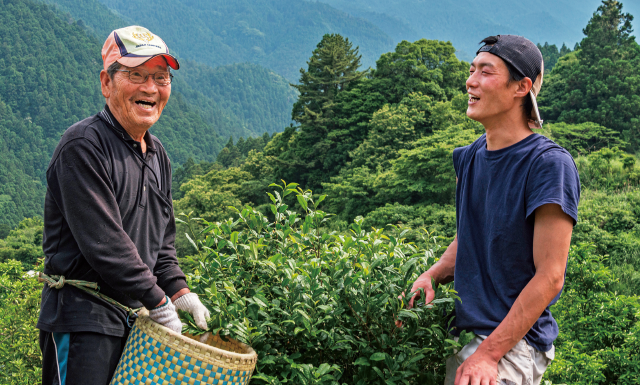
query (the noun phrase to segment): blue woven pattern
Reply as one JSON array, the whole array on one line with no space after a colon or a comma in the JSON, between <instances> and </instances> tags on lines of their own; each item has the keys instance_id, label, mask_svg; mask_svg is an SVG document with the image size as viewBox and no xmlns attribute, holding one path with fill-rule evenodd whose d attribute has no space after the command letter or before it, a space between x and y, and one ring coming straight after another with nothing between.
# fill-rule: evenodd
<instances>
[{"instance_id":1,"label":"blue woven pattern","mask_svg":"<svg viewBox=\"0 0 640 385\"><path fill-rule=\"evenodd\" d=\"M110 385L167 384L178 384L201 385L208 384L231 385L247 385L252 372L231 370L206 363L177 351L155 340L138 328L134 327L128 339L127 344Z\"/></svg>"}]
</instances>

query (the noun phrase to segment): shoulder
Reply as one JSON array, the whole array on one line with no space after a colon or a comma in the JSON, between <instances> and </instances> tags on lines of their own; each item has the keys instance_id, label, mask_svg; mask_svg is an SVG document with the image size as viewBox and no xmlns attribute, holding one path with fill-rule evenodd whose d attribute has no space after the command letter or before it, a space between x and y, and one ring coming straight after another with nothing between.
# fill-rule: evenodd
<instances>
[{"instance_id":1,"label":"shoulder","mask_svg":"<svg viewBox=\"0 0 640 385\"><path fill-rule=\"evenodd\" d=\"M49 168L53 165L59 157L62 152L72 151L83 152L101 150L101 139L105 134L106 127L100 118L96 114L78 122L69 127L63 134L52 156Z\"/></svg>"},{"instance_id":2,"label":"shoulder","mask_svg":"<svg viewBox=\"0 0 640 385\"><path fill-rule=\"evenodd\" d=\"M166 150L160 140L154 135L149 132L150 137L156 147L157 150L160 155L168 160L168 155Z\"/></svg>"},{"instance_id":3,"label":"shoulder","mask_svg":"<svg viewBox=\"0 0 640 385\"><path fill-rule=\"evenodd\" d=\"M472 143L466 146L455 148L453 151L453 157L454 167L458 173L459 166L464 163L465 163L468 156L473 154L481 148L485 147L486 141L486 134L483 134L477 139Z\"/></svg>"},{"instance_id":4,"label":"shoulder","mask_svg":"<svg viewBox=\"0 0 640 385\"><path fill-rule=\"evenodd\" d=\"M75 139L84 139L95 140L100 134L101 129L104 124L100 118L96 115L94 115L78 122L69 127L63 134L59 145L64 145L68 142L72 141Z\"/></svg>"},{"instance_id":5,"label":"shoulder","mask_svg":"<svg viewBox=\"0 0 640 385\"><path fill-rule=\"evenodd\" d=\"M570 153L565 149L548 138L541 135L538 135L533 144L536 150L535 150L533 162L534 167L551 167L557 164L565 165L577 170L574 160Z\"/></svg>"}]
</instances>

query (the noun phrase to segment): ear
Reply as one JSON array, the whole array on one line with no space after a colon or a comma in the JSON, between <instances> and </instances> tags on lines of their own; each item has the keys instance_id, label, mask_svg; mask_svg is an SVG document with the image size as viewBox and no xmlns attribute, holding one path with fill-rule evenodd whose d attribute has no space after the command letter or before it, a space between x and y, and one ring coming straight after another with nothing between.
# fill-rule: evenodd
<instances>
[{"instance_id":1,"label":"ear","mask_svg":"<svg viewBox=\"0 0 640 385\"><path fill-rule=\"evenodd\" d=\"M516 90L516 94L514 96L519 98L527 96L533 85L532 80L527 77L524 78L518 82L518 86Z\"/></svg>"},{"instance_id":2,"label":"ear","mask_svg":"<svg viewBox=\"0 0 640 385\"><path fill-rule=\"evenodd\" d=\"M113 84L113 81L105 70L101 70L100 74L101 91L103 95L107 100L110 96L112 91Z\"/></svg>"}]
</instances>

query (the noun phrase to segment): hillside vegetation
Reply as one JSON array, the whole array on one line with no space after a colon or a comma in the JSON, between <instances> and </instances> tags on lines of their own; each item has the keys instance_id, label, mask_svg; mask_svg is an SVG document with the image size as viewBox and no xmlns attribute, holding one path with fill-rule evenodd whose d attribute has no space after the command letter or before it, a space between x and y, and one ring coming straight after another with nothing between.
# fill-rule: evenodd
<instances>
[{"instance_id":1,"label":"hillside vegetation","mask_svg":"<svg viewBox=\"0 0 640 385\"><path fill-rule=\"evenodd\" d=\"M185 54L181 55L183 45L192 46L192 41L167 39L185 32L184 29L166 29L159 19L149 25L149 20L133 20L128 12L118 13L96 0L87 0L80 2L73 0L41 0L51 5L57 10L58 16L64 19L77 20L78 25L84 28L101 43L112 30L135 24L146 26L166 40L173 54L177 54L181 59L181 70L175 72L173 90L185 95L185 101L198 111L204 120L215 128L217 134L223 137L259 136L266 132L271 133L282 130L290 124L289 107L297 95L284 78L270 69L254 64L238 62L232 60L223 62L228 64L217 67L220 63L209 60L187 60L190 56ZM236 61L249 61L245 59Z\"/></svg>"},{"instance_id":2,"label":"hillside vegetation","mask_svg":"<svg viewBox=\"0 0 640 385\"><path fill-rule=\"evenodd\" d=\"M297 0L176 0L155 2L153 7L141 7L136 3L120 0L98 0L116 13L123 15L136 24L144 25L153 31L163 31L162 36L170 47L175 47L179 55L214 67L239 62L251 62L273 70L291 81L298 79L299 69L304 65L307 54L325 33L339 33L350 38L355 44L361 46L365 65L373 65L379 55L393 48L393 40L372 23L345 13L322 3ZM181 26L179 28L164 28L169 25Z\"/></svg>"},{"instance_id":3,"label":"hillside vegetation","mask_svg":"<svg viewBox=\"0 0 640 385\"><path fill-rule=\"evenodd\" d=\"M379 56L375 69L367 69L355 40L330 32L317 40L295 86L300 95L289 107L292 124L283 131L256 137L215 139L222 150L208 158L186 158L174 175L174 207L178 217L177 255L191 288L213 312L207 329L246 342L255 348L260 359L251 384L357 385L442 384L445 372L444 359L473 336L466 332L458 343L448 338L447 319L456 297L451 284L439 286L435 303L407 310L399 295L440 256L455 234L455 174L451 159L454 148L473 143L485 130L466 116L468 63L459 59L451 42L424 39L400 42L394 49ZM544 375L544 384L637 384L640 377L640 156L637 83L640 47L629 31L632 18L616 0L604 0L584 28L584 37L573 50L552 45L541 46L546 59L557 64L548 70L539 100L545 125L538 133L553 139L573 155L582 185L578 222L574 228L563 294L551 310L560 327L555 358ZM0 357L2 383L21 385L36 382L40 372L35 325L40 289L27 271L41 269L42 220L34 218L22 220L16 228L0 227ZM5 124L12 162L5 167L21 167L31 143L23 135L48 145L56 140L45 135L46 129L19 101L4 102L7 119L22 131ZM57 27L91 45L92 38L77 24L60 23ZM34 3L1 0L25 14L51 11ZM188 315L182 314L186 332L202 333ZM177 131L169 155L184 157ZM229 78L227 91L232 94L235 81L224 68L211 70ZM185 90L197 78L184 77ZM234 98L222 107L234 110ZM258 119L247 113L245 120Z\"/></svg>"}]
</instances>

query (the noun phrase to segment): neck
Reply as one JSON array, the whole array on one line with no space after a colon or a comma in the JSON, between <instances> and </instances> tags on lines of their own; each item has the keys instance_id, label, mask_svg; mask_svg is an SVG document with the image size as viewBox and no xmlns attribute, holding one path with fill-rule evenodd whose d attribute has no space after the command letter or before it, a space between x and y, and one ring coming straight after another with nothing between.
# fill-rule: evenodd
<instances>
[{"instance_id":1,"label":"neck","mask_svg":"<svg viewBox=\"0 0 640 385\"><path fill-rule=\"evenodd\" d=\"M126 121L119 116L118 109L114 109L110 104L108 98L106 103L109 108L109 111L119 124L134 140L142 143L145 134L150 127L132 127L126 124Z\"/></svg>"},{"instance_id":2,"label":"neck","mask_svg":"<svg viewBox=\"0 0 640 385\"><path fill-rule=\"evenodd\" d=\"M528 126L527 120L524 116L520 115L516 117L511 117L503 115L502 117L485 122L482 122L486 132L487 150L493 151L508 147L520 141L534 133Z\"/></svg>"}]
</instances>

